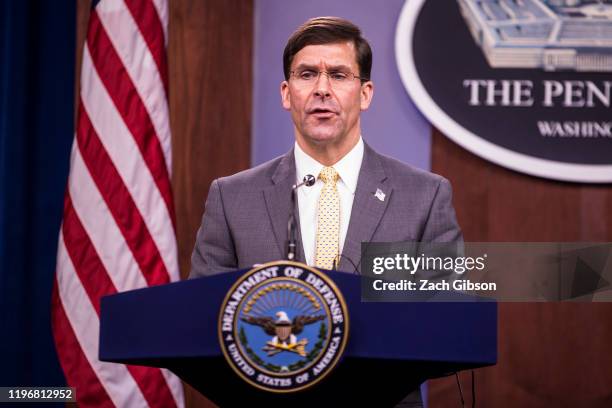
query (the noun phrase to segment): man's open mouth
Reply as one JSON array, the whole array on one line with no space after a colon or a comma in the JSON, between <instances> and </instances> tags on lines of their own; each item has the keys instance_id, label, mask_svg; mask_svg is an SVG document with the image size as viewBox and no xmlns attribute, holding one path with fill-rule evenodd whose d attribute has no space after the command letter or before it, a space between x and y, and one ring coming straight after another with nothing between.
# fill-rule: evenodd
<instances>
[{"instance_id":1,"label":"man's open mouth","mask_svg":"<svg viewBox=\"0 0 612 408\"><path fill-rule=\"evenodd\" d=\"M314 116L318 118L329 118L335 116L336 114L333 110L322 108L316 108L309 111L309 114Z\"/></svg>"}]
</instances>

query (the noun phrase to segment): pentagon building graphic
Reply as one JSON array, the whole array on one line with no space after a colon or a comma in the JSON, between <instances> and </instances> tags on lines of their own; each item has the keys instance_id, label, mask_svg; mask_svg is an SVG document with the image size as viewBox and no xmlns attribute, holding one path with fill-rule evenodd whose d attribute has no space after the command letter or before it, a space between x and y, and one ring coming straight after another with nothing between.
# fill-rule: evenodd
<instances>
[{"instance_id":1,"label":"pentagon building graphic","mask_svg":"<svg viewBox=\"0 0 612 408\"><path fill-rule=\"evenodd\" d=\"M481 47L490 66L494 68L539 68L547 71L566 70L601 72L612 72L612 2L608 0L592 1L582 0L457 0L460 6L461 12L477 44Z\"/></svg>"}]
</instances>

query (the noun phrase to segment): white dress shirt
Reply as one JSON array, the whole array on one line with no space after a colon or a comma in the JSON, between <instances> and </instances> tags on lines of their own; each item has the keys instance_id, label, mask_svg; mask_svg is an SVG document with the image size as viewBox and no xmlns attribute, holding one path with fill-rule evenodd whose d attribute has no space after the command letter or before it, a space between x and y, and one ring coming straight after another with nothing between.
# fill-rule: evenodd
<instances>
[{"instance_id":1,"label":"white dress shirt","mask_svg":"<svg viewBox=\"0 0 612 408\"><path fill-rule=\"evenodd\" d=\"M296 168L297 183L301 183L305 175L311 174L317 179L315 184L311 187L303 186L299 188L297 193L301 235L305 256L305 260L308 265L314 266L315 262L317 215L318 200L324 183L317 177L325 165L320 163L305 153L296 142L294 152ZM361 136L355 147L339 161L332 166L339 175L337 186L340 199L340 227L339 246L341 254L348 228L356 188L364 152L364 144Z\"/></svg>"}]
</instances>

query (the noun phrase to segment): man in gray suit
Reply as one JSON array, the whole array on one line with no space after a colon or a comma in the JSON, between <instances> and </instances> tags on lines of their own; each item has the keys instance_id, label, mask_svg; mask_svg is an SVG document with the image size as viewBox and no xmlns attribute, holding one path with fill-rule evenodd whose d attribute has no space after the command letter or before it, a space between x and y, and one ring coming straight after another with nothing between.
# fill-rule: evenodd
<instances>
[{"instance_id":1,"label":"man in gray suit","mask_svg":"<svg viewBox=\"0 0 612 408\"><path fill-rule=\"evenodd\" d=\"M241 173L215 180L211 185L202 222L192 256L191 278L244 268L257 264L286 258L292 187L309 174L316 177L315 185L297 188L297 260L326 269L336 266L339 271L359 273L361 242L393 242L397 241L454 242L462 239L451 200L451 189L448 181L441 177L412 167L377 153L362 140L360 125L360 112L367 110L372 100L374 88L370 75L372 60L371 49L358 28L347 20L330 17L321 17L306 21L288 40L283 57L285 79L280 86L282 106L292 114L296 142L294 148L283 156ZM420 405L420 396L417 391L412 398L414 404Z\"/></svg>"},{"instance_id":2,"label":"man in gray suit","mask_svg":"<svg viewBox=\"0 0 612 408\"><path fill-rule=\"evenodd\" d=\"M191 278L249 267L254 264L286 258L292 186L300 182L306 174L312 174L319 179L312 187L303 186L298 189L297 260L316 266L317 206L324 183L317 176L323 168L331 167L336 169L340 216L337 243L339 258L337 270L358 273L361 242L393 242L397 241L452 242L462 239L451 200L451 187L447 180L377 153L362 141L360 125L360 112L368 109L372 99L374 87L370 79L372 56L370 48L357 26L343 19L323 17L308 20L289 38L283 57L285 80L281 85L282 106L292 115L296 140L295 147L285 155L243 172L213 181L192 257Z\"/></svg>"}]
</instances>

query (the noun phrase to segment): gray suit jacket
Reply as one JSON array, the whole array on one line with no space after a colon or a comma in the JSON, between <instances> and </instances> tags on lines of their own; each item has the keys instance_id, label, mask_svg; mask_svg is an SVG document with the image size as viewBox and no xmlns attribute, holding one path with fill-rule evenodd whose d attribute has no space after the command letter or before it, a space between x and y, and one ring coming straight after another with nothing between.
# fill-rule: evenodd
<instances>
[{"instance_id":1,"label":"gray suit jacket","mask_svg":"<svg viewBox=\"0 0 612 408\"><path fill-rule=\"evenodd\" d=\"M295 160L292 149L287 154L251 169L213 181L207 199L201 227L198 232L192 259L191 278L245 268L258 263L285 259L288 238L287 227L291 202L291 189L296 180ZM396 242L403 241L436 242L451 242L463 240L451 201L452 192L449 182L440 176L414 168L394 159L378 154L366 144L347 233L338 270L348 272L359 273L361 242ZM297 219L298 247L297 259L304 262L304 254ZM380 200L374 195L378 188L385 194L384 201Z\"/></svg>"}]
</instances>

